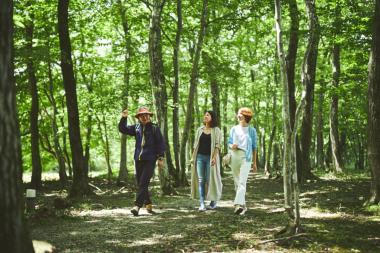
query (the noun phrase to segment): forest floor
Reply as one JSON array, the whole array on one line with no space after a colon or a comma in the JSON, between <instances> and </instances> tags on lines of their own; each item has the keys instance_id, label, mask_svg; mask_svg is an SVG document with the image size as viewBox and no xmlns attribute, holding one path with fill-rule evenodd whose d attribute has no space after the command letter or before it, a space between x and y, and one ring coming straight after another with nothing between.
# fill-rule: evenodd
<instances>
[{"instance_id":1,"label":"forest floor","mask_svg":"<svg viewBox=\"0 0 380 253\"><path fill-rule=\"evenodd\" d=\"M26 215L32 240L45 241L53 245L57 252L254 252L258 251L269 252L380 252L380 206L366 207L362 205L369 193L370 178L351 174L347 174L339 178L329 174L319 174L321 180L300 184L301 226L302 230L299 236L280 240L273 238L273 234L286 226L284 207L283 183L277 179L269 179L261 173L250 173L247 188L246 200L249 209L245 215L233 215L234 186L231 173L227 173L223 180L223 193L216 209L198 213L199 201L190 199L190 188L176 188L178 195L159 196L159 186L158 177L151 182L150 190L154 214L147 213L144 207L137 218L130 213L137 187L132 176L125 187L116 187L115 178L110 186L105 178L99 177L90 179L91 184L99 188L94 195L86 196L79 200L73 201L69 208L58 210L53 207L54 198L65 197L68 193L60 191L58 182L54 180L43 181L43 189L37 193L36 211Z\"/></svg>"}]
</instances>

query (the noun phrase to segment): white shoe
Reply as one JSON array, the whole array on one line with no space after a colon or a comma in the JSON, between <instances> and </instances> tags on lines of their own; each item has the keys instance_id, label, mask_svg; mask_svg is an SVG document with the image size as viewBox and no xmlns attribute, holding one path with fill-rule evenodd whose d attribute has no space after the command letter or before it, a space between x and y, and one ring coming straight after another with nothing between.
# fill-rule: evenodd
<instances>
[{"instance_id":1,"label":"white shoe","mask_svg":"<svg viewBox=\"0 0 380 253\"><path fill-rule=\"evenodd\" d=\"M244 209L240 206L237 206L235 209L234 214L235 214L239 215L243 210Z\"/></svg>"},{"instance_id":2,"label":"white shoe","mask_svg":"<svg viewBox=\"0 0 380 253\"><path fill-rule=\"evenodd\" d=\"M247 208L247 207L244 209L243 210L240 214L240 215L244 215L248 209Z\"/></svg>"},{"instance_id":3,"label":"white shoe","mask_svg":"<svg viewBox=\"0 0 380 253\"><path fill-rule=\"evenodd\" d=\"M205 212L206 211L206 207L205 204L201 204L201 206L199 208L199 212Z\"/></svg>"}]
</instances>

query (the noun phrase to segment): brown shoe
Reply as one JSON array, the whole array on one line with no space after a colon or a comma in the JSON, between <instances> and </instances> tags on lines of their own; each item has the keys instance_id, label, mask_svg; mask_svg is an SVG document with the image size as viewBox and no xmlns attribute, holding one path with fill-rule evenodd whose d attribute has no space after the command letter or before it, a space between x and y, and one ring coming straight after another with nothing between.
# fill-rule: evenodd
<instances>
[{"instance_id":1,"label":"brown shoe","mask_svg":"<svg viewBox=\"0 0 380 253\"><path fill-rule=\"evenodd\" d=\"M152 213L153 212L152 208L152 204L149 204L145 205L145 206L148 213Z\"/></svg>"},{"instance_id":2,"label":"brown shoe","mask_svg":"<svg viewBox=\"0 0 380 253\"><path fill-rule=\"evenodd\" d=\"M136 206L135 206L130 210L131 212L134 216L138 216L140 207Z\"/></svg>"}]
</instances>

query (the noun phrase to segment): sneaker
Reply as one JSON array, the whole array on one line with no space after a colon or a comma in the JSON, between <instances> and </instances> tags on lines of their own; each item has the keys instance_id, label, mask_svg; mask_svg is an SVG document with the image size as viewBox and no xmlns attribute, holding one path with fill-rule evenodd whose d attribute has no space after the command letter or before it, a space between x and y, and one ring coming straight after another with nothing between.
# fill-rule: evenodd
<instances>
[{"instance_id":1,"label":"sneaker","mask_svg":"<svg viewBox=\"0 0 380 253\"><path fill-rule=\"evenodd\" d=\"M244 209L240 206L237 206L235 209L234 214L235 214L239 215L243 210Z\"/></svg>"},{"instance_id":2,"label":"sneaker","mask_svg":"<svg viewBox=\"0 0 380 253\"><path fill-rule=\"evenodd\" d=\"M248 209L247 208L246 206L244 210L243 208L243 210L240 214L240 215L244 215Z\"/></svg>"},{"instance_id":3,"label":"sneaker","mask_svg":"<svg viewBox=\"0 0 380 253\"><path fill-rule=\"evenodd\" d=\"M136 206L135 206L130 210L131 212L134 216L138 216L140 207Z\"/></svg>"},{"instance_id":4,"label":"sneaker","mask_svg":"<svg viewBox=\"0 0 380 253\"><path fill-rule=\"evenodd\" d=\"M216 208L217 202L218 201L211 201L209 206L208 207L209 209L214 210Z\"/></svg>"},{"instance_id":5,"label":"sneaker","mask_svg":"<svg viewBox=\"0 0 380 253\"><path fill-rule=\"evenodd\" d=\"M205 204L201 204L201 206L199 208L199 212L205 212L206 211L206 207Z\"/></svg>"},{"instance_id":6,"label":"sneaker","mask_svg":"<svg viewBox=\"0 0 380 253\"><path fill-rule=\"evenodd\" d=\"M148 213L152 213L153 212L152 209L152 204L149 204L145 205L145 206Z\"/></svg>"}]
</instances>

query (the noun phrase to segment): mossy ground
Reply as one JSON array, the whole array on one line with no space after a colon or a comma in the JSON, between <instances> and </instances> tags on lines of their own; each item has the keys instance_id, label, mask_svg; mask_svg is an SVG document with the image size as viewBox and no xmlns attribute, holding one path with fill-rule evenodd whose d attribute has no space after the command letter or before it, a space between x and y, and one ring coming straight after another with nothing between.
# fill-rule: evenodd
<instances>
[{"instance_id":1,"label":"mossy ground","mask_svg":"<svg viewBox=\"0 0 380 253\"><path fill-rule=\"evenodd\" d=\"M190 188L177 188L178 195L166 196L159 196L158 179L151 181L150 191L153 203L154 214L148 214L144 207L136 218L129 211L134 202L136 190L135 182L132 176L124 188L116 186L115 178L110 186L106 180L100 176L89 180L102 191L96 190L97 195L85 196L79 200L72 200L72 206L63 210L53 209L53 199L57 197L65 197L68 193L60 191L58 182L54 180L44 181L43 190L38 192L37 211L27 215L32 240L46 241L55 246L57 252L253 252L257 251L272 252L380 252L380 206L365 207L363 205L369 192L370 178L351 174L347 174L338 178L328 174L318 174L322 180L300 184L301 217L302 231L297 237L277 240L272 237L287 224L283 206L284 199L282 182L274 179L267 179L262 173L250 174L248 182L246 199L249 210L245 215L233 215L234 186L231 173L227 173L223 180L223 193L216 209L198 213L199 201L190 199Z\"/></svg>"}]
</instances>

